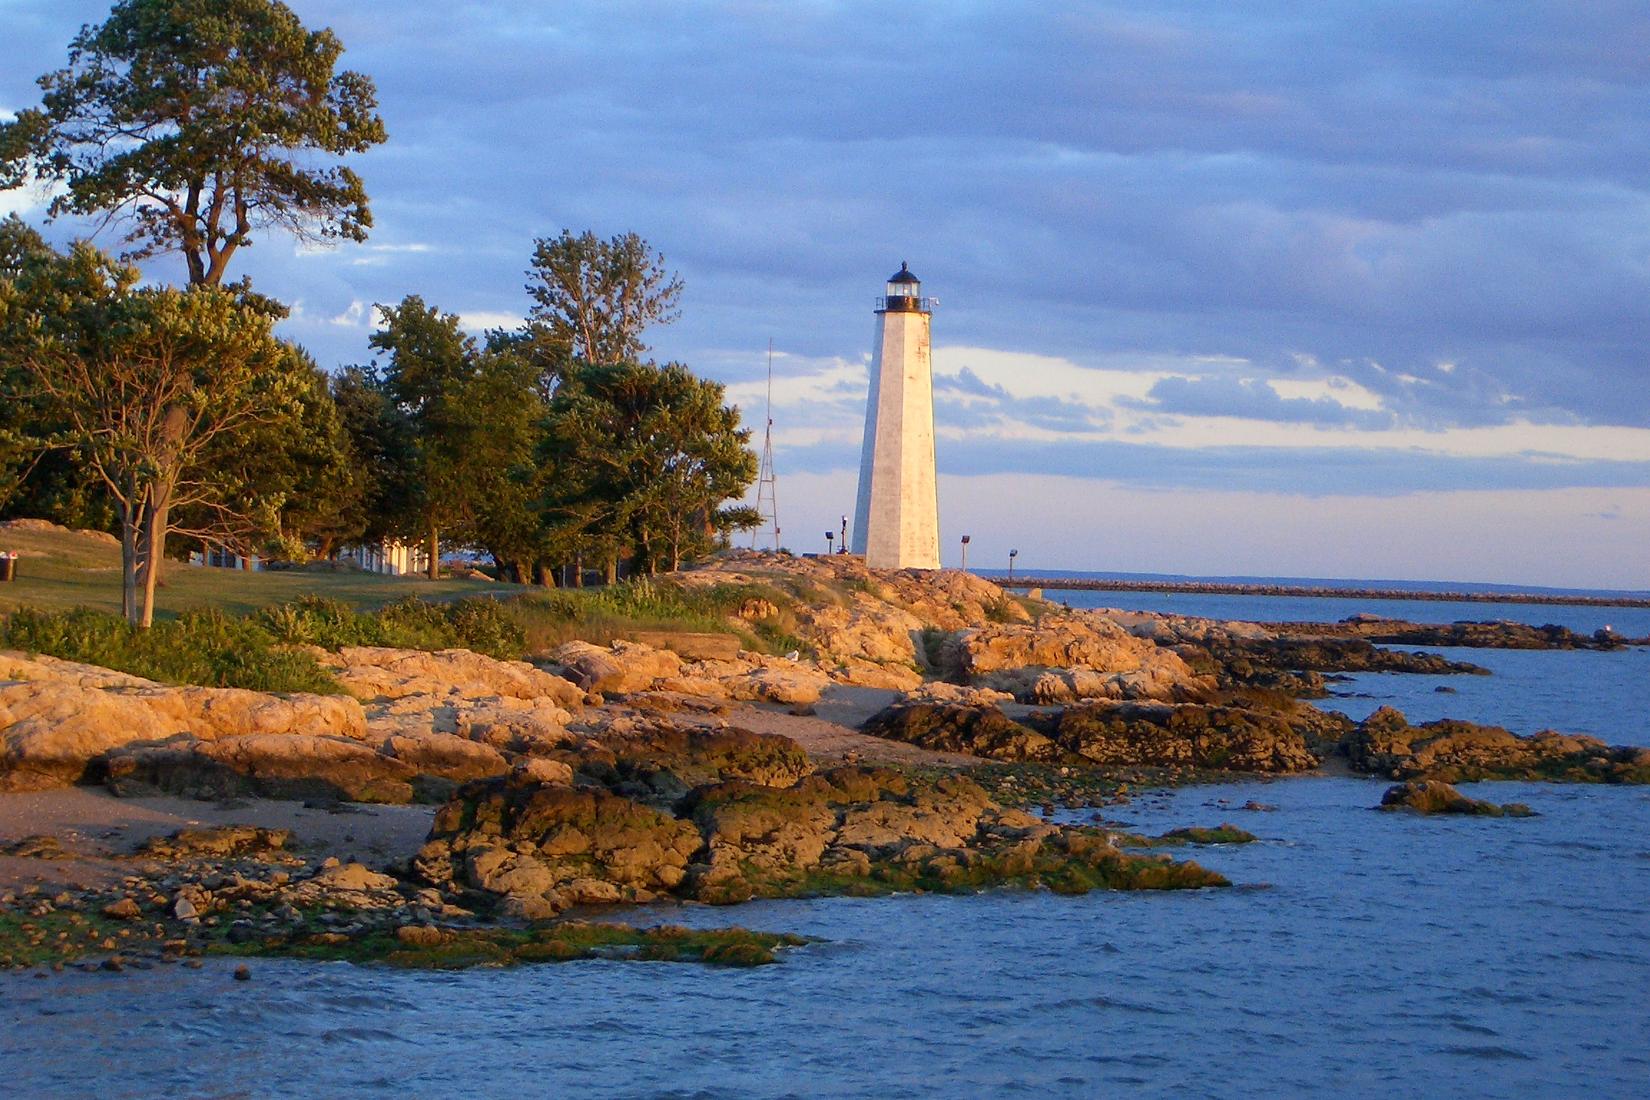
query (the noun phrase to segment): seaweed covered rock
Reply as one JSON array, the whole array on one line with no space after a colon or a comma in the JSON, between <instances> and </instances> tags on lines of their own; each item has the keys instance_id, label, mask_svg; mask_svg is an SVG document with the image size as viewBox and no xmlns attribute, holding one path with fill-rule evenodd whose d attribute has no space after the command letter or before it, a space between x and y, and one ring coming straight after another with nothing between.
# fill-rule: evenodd
<instances>
[{"instance_id":1,"label":"seaweed covered rock","mask_svg":"<svg viewBox=\"0 0 1650 1100\"><path fill-rule=\"evenodd\" d=\"M1524 738L1501 728L1446 719L1413 727L1399 710L1382 706L1343 739L1341 748L1354 768L1399 779L1426 778L1452 782L1488 779L1514 779L1576 782L1650 783L1650 748L1612 747L1595 738L1544 731Z\"/></svg>"},{"instance_id":2,"label":"seaweed covered rock","mask_svg":"<svg viewBox=\"0 0 1650 1100\"><path fill-rule=\"evenodd\" d=\"M699 832L690 821L605 791L535 783L514 778L467 785L437 813L429 839L413 862L417 874L434 885L466 888L501 897L508 912L528 918L550 917L574 905L650 900L682 883L691 856L703 845Z\"/></svg>"},{"instance_id":3,"label":"seaweed covered rock","mask_svg":"<svg viewBox=\"0 0 1650 1100\"><path fill-rule=\"evenodd\" d=\"M964 753L1003 761L1050 761L1059 759L1063 754L1059 746L1046 736L1010 719L997 706L933 703L890 706L872 717L862 729L867 734L912 744L931 750Z\"/></svg>"},{"instance_id":4,"label":"seaweed covered rock","mask_svg":"<svg viewBox=\"0 0 1650 1100\"><path fill-rule=\"evenodd\" d=\"M1488 670L1467 662L1452 661L1437 654L1392 650L1379 647L1362 638L1299 636L1246 637L1235 634L1211 634L1199 643L1207 652L1222 687L1258 687L1280 690L1298 689L1301 694L1322 694L1323 680L1311 674L1329 672L1399 672L1429 674L1488 674Z\"/></svg>"},{"instance_id":5,"label":"seaweed covered rock","mask_svg":"<svg viewBox=\"0 0 1650 1100\"><path fill-rule=\"evenodd\" d=\"M649 806L607 791L535 784L518 777L467 785L438 814L428 842L414 861L414 872L429 884L494 898L511 914L544 917L578 904L646 901L664 892L716 904L753 898L914 890L968 891L997 886L1048 887L1061 890L1173 888L1225 885L1227 880L1194 864L1122 853L1098 830L1057 826L996 803L976 784L959 776L920 780L890 769L844 767L811 775L786 788L735 780L701 787L670 809Z\"/></svg>"},{"instance_id":6,"label":"seaweed covered rock","mask_svg":"<svg viewBox=\"0 0 1650 1100\"><path fill-rule=\"evenodd\" d=\"M1054 720L1053 737L1064 749L1100 765L1140 765L1283 773L1311 770L1320 762L1309 749L1301 731L1282 714L1220 705L1123 703L1068 707Z\"/></svg>"},{"instance_id":7,"label":"seaweed covered rock","mask_svg":"<svg viewBox=\"0 0 1650 1100\"><path fill-rule=\"evenodd\" d=\"M1379 809L1386 811L1406 810L1426 815L1437 814L1458 814L1482 816L1534 816L1529 807L1520 803L1501 805L1468 797L1446 783L1435 780L1413 780L1390 787L1383 795Z\"/></svg>"}]
</instances>

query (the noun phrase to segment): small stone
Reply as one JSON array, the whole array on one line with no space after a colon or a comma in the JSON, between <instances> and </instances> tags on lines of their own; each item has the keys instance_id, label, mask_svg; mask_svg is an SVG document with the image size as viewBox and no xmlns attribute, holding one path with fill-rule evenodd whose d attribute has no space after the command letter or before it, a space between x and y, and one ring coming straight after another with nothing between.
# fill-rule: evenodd
<instances>
[{"instance_id":1,"label":"small stone","mask_svg":"<svg viewBox=\"0 0 1650 1100\"><path fill-rule=\"evenodd\" d=\"M104 907L102 911L105 916L116 919L125 920L137 919L140 915L140 908L134 899L126 897Z\"/></svg>"},{"instance_id":2,"label":"small stone","mask_svg":"<svg viewBox=\"0 0 1650 1100\"><path fill-rule=\"evenodd\" d=\"M243 963L236 967L233 975L234 980L243 982L250 981L251 977L251 972L249 966Z\"/></svg>"},{"instance_id":3,"label":"small stone","mask_svg":"<svg viewBox=\"0 0 1650 1100\"><path fill-rule=\"evenodd\" d=\"M173 903L173 914L178 920L191 921L198 920L199 912L196 906L187 896L179 895Z\"/></svg>"}]
</instances>

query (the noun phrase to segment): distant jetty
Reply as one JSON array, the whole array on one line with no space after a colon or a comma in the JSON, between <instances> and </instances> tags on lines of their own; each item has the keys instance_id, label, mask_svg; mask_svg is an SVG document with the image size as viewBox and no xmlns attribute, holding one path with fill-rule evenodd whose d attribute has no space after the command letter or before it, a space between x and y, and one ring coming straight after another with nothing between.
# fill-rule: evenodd
<instances>
[{"instance_id":1,"label":"distant jetty","mask_svg":"<svg viewBox=\"0 0 1650 1100\"><path fill-rule=\"evenodd\" d=\"M1274 596L1382 600L1409 600L1439 602L1466 602L1638 608L1650 608L1650 597L1630 596L1597 596L1536 593L1474 591L1419 591L1403 589L1349 588L1204 581L1130 580L1028 576L1009 577L998 575L983 578L1006 588L1130 592L1157 592L1208 595Z\"/></svg>"}]
</instances>

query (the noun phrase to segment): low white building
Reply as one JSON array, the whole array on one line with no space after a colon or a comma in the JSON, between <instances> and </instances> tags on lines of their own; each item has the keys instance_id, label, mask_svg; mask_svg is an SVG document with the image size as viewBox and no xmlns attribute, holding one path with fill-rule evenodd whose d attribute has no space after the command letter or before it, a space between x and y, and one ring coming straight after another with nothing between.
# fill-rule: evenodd
<instances>
[{"instance_id":1,"label":"low white building","mask_svg":"<svg viewBox=\"0 0 1650 1100\"><path fill-rule=\"evenodd\" d=\"M385 575L397 576L425 572L429 558L423 545L413 545L397 540L384 540L379 542L352 546L338 554L338 561L353 563L364 571Z\"/></svg>"}]
</instances>

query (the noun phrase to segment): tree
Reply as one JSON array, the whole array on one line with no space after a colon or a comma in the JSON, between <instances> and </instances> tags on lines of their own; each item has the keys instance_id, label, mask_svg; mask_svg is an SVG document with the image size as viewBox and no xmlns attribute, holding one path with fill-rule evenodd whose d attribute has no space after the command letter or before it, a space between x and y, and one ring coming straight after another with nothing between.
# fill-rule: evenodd
<instances>
[{"instance_id":1,"label":"tree","mask_svg":"<svg viewBox=\"0 0 1650 1100\"><path fill-rule=\"evenodd\" d=\"M320 557L329 557L336 542L357 538L365 528L365 478L329 386L328 377L301 348L283 344L283 357L269 368L283 376L278 388L290 396L279 412L239 432L223 436L202 461L221 485L220 495L240 515L258 518L229 541L241 554L273 550L278 556L301 558L313 544ZM194 509L183 514L182 526L210 526L211 514Z\"/></svg>"},{"instance_id":2,"label":"tree","mask_svg":"<svg viewBox=\"0 0 1650 1100\"><path fill-rule=\"evenodd\" d=\"M529 316L528 335L550 370L571 360L603 365L637 359L645 349L639 335L650 324L669 324L679 316L676 307L683 287L679 279L665 268L662 258L637 233L625 233L604 241L588 230L576 236L564 229L558 237L536 239L526 288L534 303ZM553 377L544 381L546 397L554 387Z\"/></svg>"},{"instance_id":3,"label":"tree","mask_svg":"<svg viewBox=\"0 0 1650 1100\"><path fill-rule=\"evenodd\" d=\"M331 30L308 31L289 8L276 0L119 0L104 24L84 27L71 43L68 67L39 78L44 103L0 127L0 187L18 187L31 178L62 189L50 206L51 215L98 215L125 223L133 260L180 251L187 262L189 284L219 285L235 252L263 228L277 228L307 240L364 240L372 221L362 180L336 160L386 140L372 80L354 71L334 72L342 46Z\"/></svg>"},{"instance_id":4,"label":"tree","mask_svg":"<svg viewBox=\"0 0 1650 1100\"><path fill-rule=\"evenodd\" d=\"M123 609L129 620L146 628L152 623L155 587L169 534L179 529L175 517L192 508L206 514L210 521L187 533L203 537L257 522L225 495L225 480L206 460L236 435L285 414L292 401L291 373L278 369L287 351L272 334L273 316L262 303L217 287L171 288L137 287L139 273L81 242L65 257L44 258L27 264L17 277L0 280L0 344L64 423L63 440L103 486L119 513L122 535Z\"/></svg>"},{"instance_id":5,"label":"tree","mask_svg":"<svg viewBox=\"0 0 1650 1100\"><path fill-rule=\"evenodd\" d=\"M741 496L757 476L757 459L748 447L749 430L739 428L738 410L725 405L722 385L696 377L682 364L655 365L629 362L604 366L583 366L570 376L551 403L542 458L556 470L545 505L551 524L575 547L611 558L629 547L639 569L678 568L684 558L707 551L719 533L747 524L749 509L723 507L727 501Z\"/></svg>"},{"instance_id":6,"label":"tree","mask_svg":"<svg viewBox=\"0 0 1650 1100\"><path fill-rule=\"evenodd\" d=\"M442 529L473 533L478 486L492 484L503 472L492 438L492 415L532 394L525 382L512 389L505 380L514 375L516 360L507 353L483 353L474 339L462 331L459 318L427 305L413 294L394 307L378 306L382 326L368 342L387 356L375 377L396 414L403 418L410 445L402 454L409 465L405 475L406 494L401 529L426 538L430 580L439 577L439 550Z\"/></svg>"}]
</instances>

